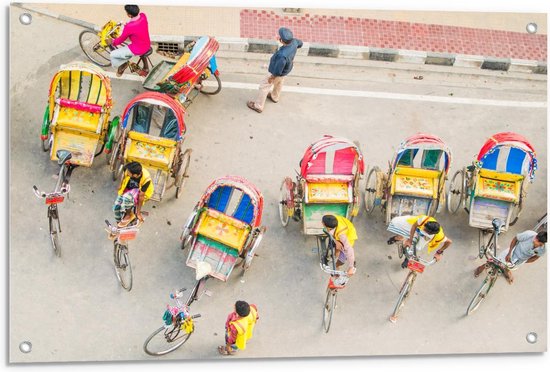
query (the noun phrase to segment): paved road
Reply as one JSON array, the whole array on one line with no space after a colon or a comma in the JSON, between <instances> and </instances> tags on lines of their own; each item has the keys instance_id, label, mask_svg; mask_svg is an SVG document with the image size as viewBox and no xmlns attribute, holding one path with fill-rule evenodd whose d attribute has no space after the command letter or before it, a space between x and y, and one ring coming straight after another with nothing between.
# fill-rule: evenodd
<instances>
[{"instance_id":1,"label":"paved road","mask_svg":"<svg viewBox=\"0 0 550 372\"><path fill-rule=\"evenodd\" d=\"M340 296L331 331L327 336L321 329L321 310L327 278L318 267L314 238L303 236L297 223L281 228L277 208L279 186L283 176L292 175L307 145L327 133L359 140L369 168L376 165L384 169L402 139L420 130L441 136L453 150L452 172L469 163L489 135L506 130L521 132L532 141L540 159L537 177L530 189L521 220L503 238L507 243L515 233L532 226L545 211L547 180L546 107L546 76L489 72L370 62L330 64L324 59L299 58L280 104L268 104L261 116L244 106L264 72L268 56L220 53L219 66L226 86L218 96L200 98L188 109L186 146L193 148L191 174L182 198L175 200L171 192L162 203L149 203L150 216L130 249L134 272L134 288L128 294L119 287L113 271L111 244L103 230L103 219L110 218L115 189L103 156L97 157L91 169L76 169L72 179L71 199L61 206L63 258L54 258L48 242L45 206L32 195L32 184L52 188L57 167L40 148L39 131L50 79L60 64L84 57L77 47L78 27L36 15L30 32L21 32L23 25L12 22L10 156L10 362L152 360L141 350L144 339L158 327L171 289L193 285L194 272L185 266L185 257L178 248L181 226L212 179L227 174L243 175L260 188L266 199L263 222L269 229L244 283L236 271L228 282L208 281L212 296L204 298L192 308L203 315L189 344L161 359L219 359L215 346L223 342L223 323L235 300L244 299L259 305L261 318L254 340L240 357L249 358L413 354L539 352L547 349L546 257L529 267L521 267L513 287L499 281L486 304L472 317L464 318L465 308L481 281L471 274L477 264L477 230L468 227L465 212L453 217L443 211L438 217L454 242L442 261L421 275L397 325L387 322L404 275L393 250L384 243L388 236L381 212L360 216L355 221L360 238L356 245L358 272ZM142 89L139 81L113 80L114 114L120 114L129 100ZM33 343L31 354L20 354L18 344L25 339ZM540 340L534 345L525 342L526 333L536 331ZM48 45L37 53L27 45ZM449 98L462 98L461 103L448 102ZM57 43L45 42L54 33Z\"/></svg>"}]
</instances>

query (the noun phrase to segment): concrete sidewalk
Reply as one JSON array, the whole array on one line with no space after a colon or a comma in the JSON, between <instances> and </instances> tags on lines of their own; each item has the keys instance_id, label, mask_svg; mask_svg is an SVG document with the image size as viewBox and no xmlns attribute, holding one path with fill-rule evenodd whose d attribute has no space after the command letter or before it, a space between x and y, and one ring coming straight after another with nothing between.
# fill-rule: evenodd
<instances>
[{"instance_id":1,"label":"concrete sidewalk","mask_svg":"<svg viewBox=\"0 0 550 372\"><path fill-rule=\"evenodd\" d=\"M547 50L546 13L482 13L460 12L403 12L356 10L302 9L296 13L286 12L281 9L251 9L223 7L143 6L142 9L148 16L153 41L182 43L192 36L205 35L215 36L220 42L220 50L271 53L278 47L274 39L279 26L290 26L296 36L306 42L299 54L306 55L375 60L410 63L482 68L497 70L546 73ZM87 27L100 27L108 20L127 20L122 5L46 4L24 3L22 7ZM536 34L528 34L525 27L528 22L535 22L539 28Z\"/></svg>"}]
</instances>

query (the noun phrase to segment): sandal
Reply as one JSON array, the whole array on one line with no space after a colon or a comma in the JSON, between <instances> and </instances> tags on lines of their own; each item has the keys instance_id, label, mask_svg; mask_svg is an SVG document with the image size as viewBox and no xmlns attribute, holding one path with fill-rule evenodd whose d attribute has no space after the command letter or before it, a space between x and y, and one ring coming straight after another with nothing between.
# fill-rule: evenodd
<instances>
[{"instance_id":1,"label":"sandal","mask_svg":"<svg viewBox=\"0 0 550 372\"><path fill-rule=\"evenodd\" d=\"M387 244L390 245L394 244L397 240L395 236L391 237L391 238L387 240Z\"/></svg>"},{"instance_id":2,"label":"sandal","mask_svg":"<svg viewBox=\"0 0 550 372\"><path fill-rule=\"evenodd\" d=\"M254 102L250 101L247 102L247 107L259 113L262 113L262 110L256 107Z\"/></svg>"},{"instance_id":3,"label":"sandal","mask_svg":"<svg viewBox=\"0 0 550 372\"><path fill-rule=\"evenodd\" d=\"M224 355L233 355L236 353L233 351L227 351L226 347L224 346L218 346L218 350L219 354Z\"/></svg>"},{"instance_id":4,"label":"sandal","mask_svg":"<svg viewBox=\"0 0 550 372\"><path fill-rule=\"evenodd\" d=\"M278 101L275 101L272 96L271 93L272 92L268 93L267 98L269 99L274 103L278 103Z\"/></svg>"}]
</instances>

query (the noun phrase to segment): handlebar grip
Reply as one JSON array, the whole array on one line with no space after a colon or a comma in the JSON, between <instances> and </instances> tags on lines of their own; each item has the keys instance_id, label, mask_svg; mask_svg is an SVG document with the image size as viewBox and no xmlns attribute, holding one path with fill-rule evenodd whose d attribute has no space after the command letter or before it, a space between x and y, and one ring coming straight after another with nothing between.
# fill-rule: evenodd
<instances>
[{"instance_id":1,"label":"handlebar grip","mask_svg":"<svg viewBox=\"0 0 550 372\"><path fill-rule=\"evenodd\" d=\"M33 187L34 191L38 192L38 190L37 186L33 185Z\"/></svg>"},{"instance_id":2,"label":"handlebar grip","mask_svg":"<svg viewBox=\"0 0 550 372\"><path fill-rule=\"evenodd\" d=\"M111 227L111 224L110 223L106 218L105 222L107 225L107 226Z\"/></svg>"},{"instance_id":3,"label":"handlebar grip","mask_svg":"<svg viewBox=\"0 0 550 372\"><path fill-rule=\"evenodd\" d=\"M196 315L192 315L191 318L194 319L202 317L201 316L201 314L194 314Z\"/></svg>"}]
</instances>

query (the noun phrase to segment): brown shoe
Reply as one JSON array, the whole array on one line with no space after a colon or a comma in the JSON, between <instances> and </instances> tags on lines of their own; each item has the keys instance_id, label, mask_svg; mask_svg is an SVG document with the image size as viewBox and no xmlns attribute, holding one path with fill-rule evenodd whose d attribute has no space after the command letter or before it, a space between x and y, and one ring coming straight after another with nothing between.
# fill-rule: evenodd
<instances>
[{"instance_id":1,"label":"brown shoe","mask_svg":"<svg viewBox=\"0 0 550 372\"><path fill-rule=\"evenodd\" d=\"M274 103L278 103L278 101L274 100L272 97L271 92L269 92L267 96L267 98L268 98Z\"/></svg>"},{"instance_id":2,"label":"brown shoe","mask_svg":"<svg viewBox=\"0 0 550 372\"><path fill-rule=\"evenodd\" d=\"M247 102L247 107L259 113L262 113L262 110L256 107L254 102L250 101Z\"/></svg>"},{"instance_id":3,"label":"brown shoe","mask_svg":"<svg viewBox=\"0 0 550 372\"><path fill-rule=\"evenodd\" d=\"M125 62L125 63L118 67L116 75L117 77L121 77L128 65L128 62Z\"/></svg>"}]
</instances>

